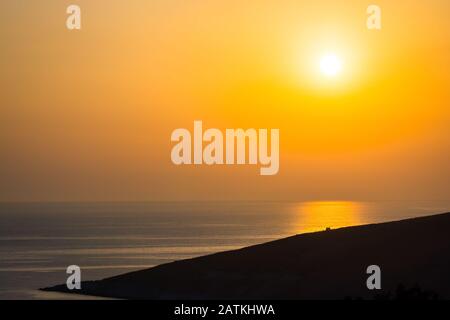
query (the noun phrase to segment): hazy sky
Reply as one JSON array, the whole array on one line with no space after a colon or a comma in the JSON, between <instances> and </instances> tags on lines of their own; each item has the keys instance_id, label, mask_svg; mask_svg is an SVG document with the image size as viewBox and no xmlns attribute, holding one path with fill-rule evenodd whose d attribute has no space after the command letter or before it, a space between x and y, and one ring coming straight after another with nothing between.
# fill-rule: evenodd
<instances>
[{"instance_id":1,"label":"hazy sky","mask_svg":"<svg viewBox=\"0 0 450 320\"><path fill-rule=\"evenodd\" d=\"M412 1L303 1L299 0L211 1L174 0L36 1L13 0L0 2L0 200L12 201L59 200L197 200L201 199L328 200L450 199L450 3L446 0ZM206 128L280 128L280 172L274 176L259 176L259 166L174 166L170 160L171 132L178 127L192 129L194 120L202 120ZM317 63L326 52L333 52L343 60L343 71L332 80L324 79ZM73 3L80 5L82 12L82 31L70 31L65 28L66 7ZM382 8L382 31L366 30L366 8L373 2Z\"/></svg>"}]
</instances>

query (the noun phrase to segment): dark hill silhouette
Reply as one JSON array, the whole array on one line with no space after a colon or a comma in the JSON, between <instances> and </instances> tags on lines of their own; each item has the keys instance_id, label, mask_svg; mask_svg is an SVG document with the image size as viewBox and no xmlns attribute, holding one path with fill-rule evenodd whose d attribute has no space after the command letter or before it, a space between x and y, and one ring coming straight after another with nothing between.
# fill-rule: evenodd
<instances>
[{"instance_id":1,"label":"dark hill silhouette","mask_svg":"<svg viewBox=\"0 0 450 320\"><path fill-rule=\"evenodd\" d=\"M369 299L378 298L385 299L400 298L399 293L405 297L422 298L450 298L450 213L386 223L359 226L299 235L271 242L240 249L170 263L97 281L82 282L82 289L73 293L119 298L154 299L343 299L348 298ZM382 273L382 290L369 291L366 286L366 267L373 264L380 265ZM64 284L42 290L69 292Z\"/></svg>"}]
</instances>

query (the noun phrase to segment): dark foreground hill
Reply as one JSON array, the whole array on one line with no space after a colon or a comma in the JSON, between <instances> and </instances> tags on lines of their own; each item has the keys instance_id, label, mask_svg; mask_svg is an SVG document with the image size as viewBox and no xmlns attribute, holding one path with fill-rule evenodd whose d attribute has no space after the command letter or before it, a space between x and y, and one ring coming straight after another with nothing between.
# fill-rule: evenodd
<instances>
[{"instance_id":1,"label":"dark foreground hill","mask_svg":"<svg viewBox=\"0 0 450 320\"><path fill-rule=\"evenodd\" d=\"M82 282L82 289L74 292L89 295L135 299L295 299L394 298L409 297L450 299L450 213L386 223L352 227L299 235L259 245L166 264L97 281ZM381 269L381 290L368 290L366 286L366 268L370 265L378 265ZM69 292L64 284L42 290L50 291Z\"/></svg>"}]
</instances>

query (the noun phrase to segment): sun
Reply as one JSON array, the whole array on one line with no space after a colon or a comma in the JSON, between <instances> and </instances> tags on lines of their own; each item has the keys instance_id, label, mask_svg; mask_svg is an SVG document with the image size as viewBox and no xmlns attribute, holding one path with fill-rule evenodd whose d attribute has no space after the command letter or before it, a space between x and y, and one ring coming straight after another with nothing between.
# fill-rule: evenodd
<instances>
[{"instance_id":1,"label":"sun","mask_svg":"<svg viewBox=\"0 0 450 320\"><path fill-rule=\"evenodd\" d=\"M341 72L342 68L342 62L340 58L337 55L333 54L325 54L320 60L320 70L325 76L329 77L333 77L337 75Z\"/></svg>"}]
</instances>

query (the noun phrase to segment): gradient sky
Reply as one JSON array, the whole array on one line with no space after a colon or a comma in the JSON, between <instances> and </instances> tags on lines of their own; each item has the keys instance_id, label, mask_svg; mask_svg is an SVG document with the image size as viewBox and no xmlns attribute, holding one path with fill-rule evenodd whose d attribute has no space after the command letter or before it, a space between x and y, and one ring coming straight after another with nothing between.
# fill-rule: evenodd
<instances>
[{"instance_id":1,"label":"gradient sky","mask_svg":"<svg viewBox=\"0 0 450 320\"><path fill-rule=\"evenodd\" d=\"M159 0L33 1L16 0L0 2L0 201L88 200L402 200L441 200L450 198L450 4L447 0L411 1L309 1L293 0L223 1ZM202 120L206 128L280 128L280 172L275 176L259 176L259 166L174 166L170 159L170 133L177 128L192 128L193 120ZM323 78L316 65L322 54L329 51L336 52L344 61L343 73L331 81ZM82 8L82 31L70 31L65 28L66 7L74 2ZM366 7L374 2L383 10L382 31L366 30Z\"/></svg>"}]
</instances>

